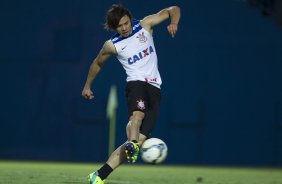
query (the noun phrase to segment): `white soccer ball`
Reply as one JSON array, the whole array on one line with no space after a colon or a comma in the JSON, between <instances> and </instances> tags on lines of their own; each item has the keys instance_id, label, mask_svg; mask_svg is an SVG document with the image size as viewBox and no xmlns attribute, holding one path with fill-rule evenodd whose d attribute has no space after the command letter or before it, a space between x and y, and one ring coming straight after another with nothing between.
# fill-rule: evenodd
<instances>
[{"instance_id":1,"label":"white soccer ball","mask_svg":"<svg viewBox=\"0 0 282 184\"><path fill-rule=\"evenodd\" d=\"M148 139L142 144L141 149L141 157L144 162L152 164L158 164L162 162L166 159L168 150L167 146L163 140L156 138L151 138L149 139Z\"/></svg>"}]
</instances>

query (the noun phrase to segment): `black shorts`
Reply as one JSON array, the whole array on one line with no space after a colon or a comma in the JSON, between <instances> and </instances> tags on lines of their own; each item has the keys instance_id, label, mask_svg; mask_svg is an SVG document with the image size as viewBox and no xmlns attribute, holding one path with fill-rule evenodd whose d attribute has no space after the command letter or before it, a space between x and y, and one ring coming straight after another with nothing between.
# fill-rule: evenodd
<instances>
[{"instance_id":1,"label":"black shorts","mask_svg":"<svg viewBox=\"0 0 282 184\"><path fill-rule=\"evenodd\" d=\"M157 118L159 111L160 106L161 94L160 89L146 82L140 81L129 81L126 86L126 94L128 109L128 113L129 117L131 116L134 111L141 111L145 113L145 116L143 120L142 124L140 128L140 133L141 133L146 136L149 137L156 124Z\"/></svg>"}]
</instances>

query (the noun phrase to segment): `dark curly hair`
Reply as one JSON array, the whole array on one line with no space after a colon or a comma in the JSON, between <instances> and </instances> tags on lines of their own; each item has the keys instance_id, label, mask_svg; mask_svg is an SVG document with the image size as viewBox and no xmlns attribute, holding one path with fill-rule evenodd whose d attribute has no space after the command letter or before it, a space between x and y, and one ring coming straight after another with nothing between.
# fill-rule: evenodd
<instances>
[{"instance_id":1,"label":"dark curly hair","mask_svg":"<svg viewBox=\"0 0 282 184\"><path fill-rule=\"evenodd\" d=\"M106 21L104 25L104 28L109 31L112 30L116 30L116 29L118 26L119 22L122 17L126 15L132 20L132 16L130 12L130 11L120 4L113 4L111 8L111 9L108 10L105 19Z\"/></svg>"}]
</instances>

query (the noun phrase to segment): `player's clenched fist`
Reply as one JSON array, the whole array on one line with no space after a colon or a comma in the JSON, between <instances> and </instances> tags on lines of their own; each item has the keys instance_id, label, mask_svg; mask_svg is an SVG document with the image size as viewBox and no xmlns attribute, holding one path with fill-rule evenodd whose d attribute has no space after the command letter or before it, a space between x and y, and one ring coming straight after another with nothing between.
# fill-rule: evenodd
<instances>
[{"instance_id":1,"label":"player's clenched fist","mask_svg":"<svg viewBox=\"0 0 282 184\"><path fill-rule=\"evenodd\" d=\"M93 99L94 97L93 92L89 89L83 89L82 93L82 97L83 95L85 99Z\"/></svg>"}]
</instances>

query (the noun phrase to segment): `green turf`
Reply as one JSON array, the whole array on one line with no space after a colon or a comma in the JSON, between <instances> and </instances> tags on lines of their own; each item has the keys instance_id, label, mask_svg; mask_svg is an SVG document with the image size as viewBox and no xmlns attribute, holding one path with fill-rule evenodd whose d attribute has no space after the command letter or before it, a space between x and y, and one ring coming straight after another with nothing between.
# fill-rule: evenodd
<instances>
[{"instance_id":1,"label":"green turf","mask_svg":"<svg viewBox=\"0 0 282 184\"><path fill-rule=\"evenodd\" d=\"M107 179L106 184L282 184L282 169L258 168L231 168L209 167L176 166L170 166L158 165L154 166L148 165L133 165L125 164L120 167ZM28 162L0 161L0 184L87 184L86 175L101 166L101 164L89 164L67 163Z\"/></svg>"}]
</instances>

